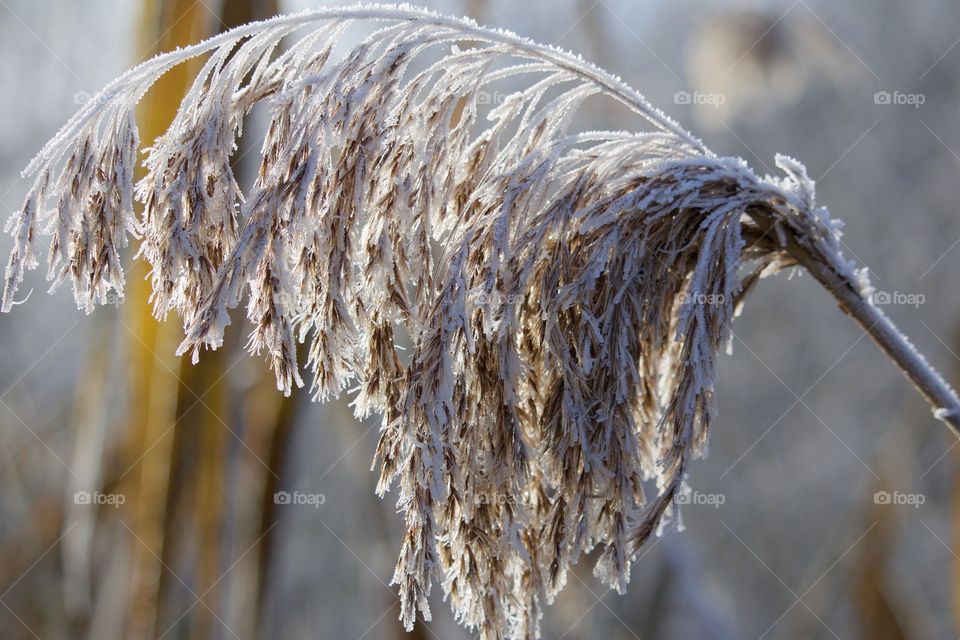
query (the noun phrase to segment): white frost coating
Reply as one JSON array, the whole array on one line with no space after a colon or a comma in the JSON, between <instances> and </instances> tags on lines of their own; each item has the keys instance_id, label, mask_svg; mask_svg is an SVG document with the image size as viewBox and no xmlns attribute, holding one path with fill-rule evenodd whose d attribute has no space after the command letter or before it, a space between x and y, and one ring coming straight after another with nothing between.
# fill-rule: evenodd
<instances>
[{"instance_id":1,"label":"white frost coating","mask_svg":"<svg viewBox=\"0 0 960 640\"><path fill-rule=\"evenodd\" d=\"M576 560L597 549L595 575L622 593L638 548L652 535L679 521L678 497L689 461L704 451L715 409L716 357L744 296L759 278L794 264L784 247L796 241L866 294L870 282L840 252L841 225L815 204L815 185L798 161L778 155L782 177L758 177L741 158L719 158L621 80L560 49L412 7L356 6L282 16L242 27L143 63L116 80L78 111L25 170L37 180L6 228L14 237L1 307L9 312L26 269L36 268L35 240L49 236L48 276L54 287L70 279L78 306L86 311L123 295L121 249L132 236L150 266L155 314L179 314L187 333L180 354L221 345L231 309L245 305L251 354L266 353L283 392L304 384L296 344L305 342L313 395L322 400L356 386L356 415L381 414L379 494L397 483L406 529L395 573L407 628L424 615L433 580L439 581L459 620L488 638L537 638L542 607L555 599ZM210 54L171 126L148 150L145 178L132 183L139 142L133 107L150 86L169 69L200 54ZM256 184L242 194L230 166L245 113L263 101L272 111ZM622 102L644 118L648 131L568 132L572 116L586 98L597 95ZM492 82L519 78L525 87L489 110L481 98ZM332 51L344 29L360 20L377 26L338 59ZM401 359L394 331L409 334L415 347ZM430 51L443 53L439 63L411 65Z\"/></svg>"},{"instance_id":2,"label":"white frost coating","mask_svg":"<svg viewBox=\"0 0 960 640\"><path fill-rule=\"evenodd\" d=\"M852 283L855 289L864 300L871 300L871 297L875 291L875 289L872 285L869 274L869 269L866 267L855 269Z\"/></svg>"},{"instance_id":3,"label":"white frost coating","mask_svg":"<svg viewBox=\"0 0 960 640\"><path fill-rule=\"evenodd\" d=\"M958 413L955 409L940 408L936 408L933 412L934 417L938 420L945 421L952 417L956 417Z\"/></svg>"},{"instance_id":4,"label":"white frost coating","mask_svg":"<svg viewBox=\"0 0 960 640\"><path fill-rule=\"evenodd\" d=\"M909 352L913 360L921 364L940 387L947 390L950 398L953 402L954 406L960 406L960 401L955 392L937 370L931 365L923 354L919 352L908 337L896 328L896 327L882 310L875 306L873 307L880 316L882 321L889 326L890 330L896 334L901 342ZM951 416L948 412L947 417Z\"/></svg>"}]
</instances>

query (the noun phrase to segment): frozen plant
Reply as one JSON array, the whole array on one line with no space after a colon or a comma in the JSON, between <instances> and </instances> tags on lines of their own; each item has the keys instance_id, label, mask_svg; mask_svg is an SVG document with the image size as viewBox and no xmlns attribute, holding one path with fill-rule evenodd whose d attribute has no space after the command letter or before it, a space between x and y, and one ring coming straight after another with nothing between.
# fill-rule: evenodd
<instances>
[{"instance_id":1,"label":"frozen plant","mask_svg":"<svg viewBox=\"0 0 960 640\"><path fill-rule=\"evenodd\" d=\"M266 353L283 392L302 384L296 344L306 342L313 395L322 400L353 389L357 417L381 414L379 494L397 483L406 529L395 573L407 629L428 612L431 582L438 581L460 621L486 638L535 638L544 604L553 601L580 555L597 549L596 577L622 593L640 545L676 517L690 459L702 453L713 417L716 356L747 293L760 277L797 264L807 269L892 358L931 403L938 417L958 429L960 406L955 394L870 301L868 278L840 253L840 224L815 204L814 185L797 161L778 156L782 177L758 176L740 159L719 157L621 81L572 55L504 32L405 6L358 6L307 12L245 25L196 45L158 56L122 75L83 107L25 169L36 181L7 226L15 241L5 275L3 311L10 311L26 269L37 267L35 242L49 235L48 276L54 289L69 279L79 308L86 310L124 295L121 249L132 236L150 266L155 316L179 315L186 331L180 354L221 346L232 308L246 304L250 353ZM177 65L203 54L208 56L171 126L146 152L144 178L133 184L139 144L134 112L137 102L159 77ZM271 115L255 185L242 194L230 165L244 117L259 101L268 103ZM571 119L583 101L593 96L620 102L646 121L646 130L572 132ZM344 30L358 22L377 25L340 56L333 50ZM524 86L488 110L490 87L509 80ZM402 334L414 345L408 354L397 349Z\"/></svg>"}]
</instances>

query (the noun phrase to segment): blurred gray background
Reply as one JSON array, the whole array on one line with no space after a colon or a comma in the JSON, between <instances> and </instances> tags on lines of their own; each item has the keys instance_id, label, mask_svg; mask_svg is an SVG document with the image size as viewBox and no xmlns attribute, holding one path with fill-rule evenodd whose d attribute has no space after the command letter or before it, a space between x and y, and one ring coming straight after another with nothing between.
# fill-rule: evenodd
<instances>
[{"instance_id":1,"label":"blurred gray background","mask_svg":"<svg viewBox=\"0 0 960 640\"><path fill-rule=\"evenodd\" d=\"M178 327L155 327L134 291L127 305L82 315L66 290L46 297L40 271L23 288L36 290L29 303L0 318L0 638L402 638L396 596L388 586L400 540L393 495L377 500L370 466L379 424L354 422L346 399L319 407L301 393L284 401L262 362L242 354L243 325L232 326L233 344L195 368L172 357ZM960 617L958 442L863 334L807 276L763 280L734 327L733 353L719 364L720 409L707 456L692 468L693 503L684 509L685 526L646 546L625 597L605 591L584 563L544 622L545 639L831 638L908 639L957 638ZM723 155L740 155L762 174L780 151L802 160L818 183L818 200L846 222L847 256L868 267L888 312L947 378L960 379L960 214L960 5L946 0L810 0L753 2L585 0L452 0L422 4L570 49L621 76ZM264 0L0 0L0 209L14 212L28 186L18 173L83 101L128 67L166 45L190 42L240 20L271 14L275 3ZM457 639L471 636L455 624L435 587L434 620L408 637ZM593 127L638 127L637 123L586 105ZM323 496L317 505L277 505L272 496L281 491ZM287 0L278 7L286 11L322 6L321 2Z\"/></svg>"}]
</instances>

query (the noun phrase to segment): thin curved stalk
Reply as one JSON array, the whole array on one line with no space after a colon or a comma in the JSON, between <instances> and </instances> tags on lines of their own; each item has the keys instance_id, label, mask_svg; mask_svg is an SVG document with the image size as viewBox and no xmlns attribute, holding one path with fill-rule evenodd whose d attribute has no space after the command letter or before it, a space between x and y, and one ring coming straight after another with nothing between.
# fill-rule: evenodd
<instances>
[{"instance_id":1,"label":"thin curved stalk","mask_svg":"<svg viewBox=\"0 0 960 640\"><path fill-rule=\"evenodd\" d=\"M892 361L929 404L937 418L949 426L956 436L960 437L960 402L955 391L914 346L885 313L865 297L829 264L816 259L795 240L788 244L787 250L814 278L821 285L835 298L841 311L855 321L871 339Z\"/></svg>"}]
</instances>

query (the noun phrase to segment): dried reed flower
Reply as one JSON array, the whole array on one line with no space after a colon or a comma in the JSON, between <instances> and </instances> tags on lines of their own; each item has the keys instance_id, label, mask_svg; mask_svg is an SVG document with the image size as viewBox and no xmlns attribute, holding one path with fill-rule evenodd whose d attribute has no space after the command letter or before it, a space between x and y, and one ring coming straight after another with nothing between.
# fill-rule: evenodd
<instances>
[{"instance_id":1,"label":"dried reed flower","mask_svg":"<svg viewBox=\"0 0 960 640\"><path fill-rule=\"evenodd\" d=\"M842 258L839 223L814 202L814 185L798 161L777 157L783 177L758 176L740 159L719 157L620 80L562 51L471 23L408 7L360 6L308 12L254 23L145 62L114 81L76 114L26 168L36 181L7 228L16 241L6 271L3 311L9 311L26 269L36 267L34 243L39 234L51 236L47 271L54 289L70 278L77 304L86 311L124 293L120 250L133 235L151 268L156 317L179 314L187 333L179 353L221 346L231 309L246 301L251 353L266 352L283 392L303 384L295 344L308 340L313 395L323 400L356 385L356 415L381 414L379 494L397 481L406 528L396 572L404 625L412 629L418 610L426 619L432 580L439 581L460 622L487 638L537 638L542 606L555 598L581 554L598 549L595 576L622 593L639 546L674 517L690 459L703 453L714 411L715 356L744 297L759 277L799 263L811 271L890 354L953 426L959 418L957 397L870 302L867 276ZM172 124L147 152L145 178L132 184L139 141L133 112L138 99L172 66L211 53ZM272 108L259 173L251 192L241 194L230 165L245 113L262 100ZM584 100L596 95L622 102L650 124L645 132L570 132L570 119ZM332 53L339 36L355 21L382 23L339 58ZM512 78L524 85L483 116L483 91ZM398 331L411 337L413 353L403 358L396 345ZM278 54L282 37L294 44Z\"/></svg>"}]
</instances>

